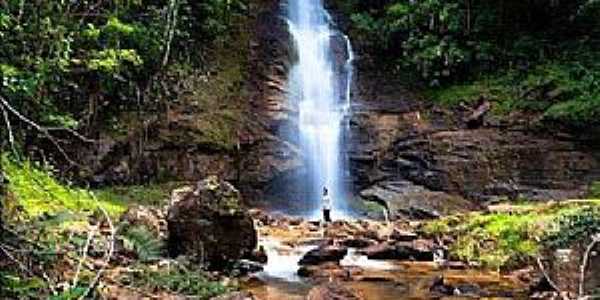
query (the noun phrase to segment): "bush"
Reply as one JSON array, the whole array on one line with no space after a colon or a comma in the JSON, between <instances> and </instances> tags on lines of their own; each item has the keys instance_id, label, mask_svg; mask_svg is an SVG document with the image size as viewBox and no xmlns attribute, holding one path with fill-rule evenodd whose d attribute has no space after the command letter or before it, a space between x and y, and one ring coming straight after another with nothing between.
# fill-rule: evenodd
<instances>
[{"instance_id":1,"label":"bush","mask_svg":"<svg viewBox=\"0 0 600 300\"><path fill-rule=\"evenodd\" d=\"M578 242L585 241L593 235L600 232L600 207L585 207L575 210L566 212L560 215L557 219L557 223L555 227L544 239L544 243L549 247L553 249L567 248Z\"/></svg>"}]
</instances>

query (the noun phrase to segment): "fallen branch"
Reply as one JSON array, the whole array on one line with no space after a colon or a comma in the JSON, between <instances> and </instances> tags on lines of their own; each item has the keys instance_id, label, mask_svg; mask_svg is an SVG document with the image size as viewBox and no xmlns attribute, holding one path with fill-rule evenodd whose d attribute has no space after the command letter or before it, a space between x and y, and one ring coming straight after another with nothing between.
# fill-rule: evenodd
<instances>
[{"instance_id":1,"label":"fallen branch","mask_svg":"<svg viewBox=\"0 0 600 300\"><path fill-rule=\"evenodd\" d=\"M546 270L540 257L537 257L536 260L539 268L543 275L546 279L550 285L558 294L561 299L565 300L569 300L569 299L562 291L557 285L550 277Z\"/></svg>"},{"instance_id":2,"label":"fallen branch","mask_svg":"<svg viewBox=\"0 0 600 300\"><path fill-rule=\"evenodd\" d=\"M91 291L97 284L106 268L109 264L114 252L115 244L115 239L116 231L114 227L111 219L109 215L106 210L102 207L96 197L92 194L93 199L95 200L98 205L98 207L101 211L105 217L110 229L111 233L110 238L108 242L109 248L105 256L104 262L94 278L90 283L88 287L84 293L79 297L79 300L83 300Z\"/></svg>"},{"instance_id":3,"label":"fallen branch","mask_svg":"<svg viewBox=\"0 0 600 300\"><path fill-rule=\"evenodd\" d=\"M79 260L75 275L74 276L72 287L76 287L78 282L80 272L84 262L87 258L87 253L88 253L91 242L94 236L96 231L96 227L92 227L92 228L88 233L88 234L85 245L82 249L82 254Z\"/></svg>"},{"instance_id":4,"label":"fallen branch","mask_svg":"<svg viewBox=\"0 0 600 300\"><path fill-rule=\"evenodd\" d=\"M592 236L592 240L588 245L584 254L583 260L580 271L579 294L579 298L584 298L585 296L585 290L586 272L588 265L590 253L591 253L596 244L600 243L600 233L597 234Z\"/></svg>"}]
</instances>

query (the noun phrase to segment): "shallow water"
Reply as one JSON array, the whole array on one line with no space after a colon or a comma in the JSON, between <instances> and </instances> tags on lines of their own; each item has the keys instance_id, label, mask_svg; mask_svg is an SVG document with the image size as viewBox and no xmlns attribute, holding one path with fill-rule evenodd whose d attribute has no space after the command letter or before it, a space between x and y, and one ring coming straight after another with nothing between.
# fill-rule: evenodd
<instances>
[{"instance_id":1,"label":"shallow water","mask_svg":"<svg viewBox=\"0 0 600 300\"><path fill-rule=\"evenodd\" d=\"M496 273L476 270L448 270L442 269L436 264L432 262L410 262L371 260L362 255L357 254L356 249L350 249L348 254L339 264L345 267L359 267L363 271L342 283L359 292L368 300L436 299L474 299L467 297L436 297L430 293L429 288L437 277L443 276L447 282L453 285L462 284L475 284L488 291L508 291L517 294L514 299L528 299L524 296L514 292L523 289L518 283L509 277L504 277ZM268 262L264 267L264 271L257 274L243 286L261 299L266 300L288 300L305 299L311 289L320 283L311 279L302 278L297 275L299 267L297 263L305 253L316 247L310 241L296 246L290 246L272 237L265 237L260 239L260 244L264 247L269 258Z\"/></svg>"}]
</instances>

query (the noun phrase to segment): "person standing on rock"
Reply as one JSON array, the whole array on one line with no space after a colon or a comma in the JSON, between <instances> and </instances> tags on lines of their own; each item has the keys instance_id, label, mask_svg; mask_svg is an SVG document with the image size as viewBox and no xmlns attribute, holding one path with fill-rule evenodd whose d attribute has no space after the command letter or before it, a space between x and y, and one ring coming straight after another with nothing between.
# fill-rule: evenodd
<instances>
[{"instance_id":1,"label":"person standing on rock","mask_svg":"<svg viewBox=\"0 0 600 300\"><path fill-rule=\"evenodd\" d=\"M331 199L328 193L328 190L325 186L323 189L322 203L323 213L323 218L325 223L330 223L331 221Z\"/></svg>"}]
</instances>

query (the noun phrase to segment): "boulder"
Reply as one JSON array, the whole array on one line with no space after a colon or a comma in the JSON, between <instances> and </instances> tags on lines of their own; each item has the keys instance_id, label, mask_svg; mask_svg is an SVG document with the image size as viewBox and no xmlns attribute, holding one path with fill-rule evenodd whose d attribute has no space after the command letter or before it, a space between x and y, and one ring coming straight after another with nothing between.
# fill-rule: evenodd
<instances>
[{"instance_id":1,"label":"boulder","mask_svg":"<svg viewBox=\"0 0 600 300\"><path fill-rule=\"evenodd\" d=\"M392 180L390 181L382 181L361 191L360 196L363 200L378 203L385 206L389 212L389 216L391 220L404 219L413 220L434 219L444 215L465 211L474 205L463 198L453 196L443 192L431 191L424 187L405 180Z\"/></svg>"},{"instance_id":2,"label":"boulder","mask_svg":"<svg viewBox=\"0 0 600 300\"><path fill-rule=\"evenodd\" d=\"M348 252L348 248L341 246L330 245L326 245L315 249L311 250L305 254L299 262L300 265L315 265L326 262L338 262L344 258Z\"/></svg>"},{"instance_id":3,"label":"boulder","mask_svg":"<svg viewBox=\"0 0 600 300\"><path fill-rule=\"evenodd\" d=\"M391 235L390 234L390 239L397 241L405 242L409 242L414 240L418 238L417 234L411 231L407 231L399 229L394 229Z\"/></svg>"},{"instance_id":4,"label":"boulder","mask_svg":"<svg viewBox=\"0 0 600 300\"><path fill-rule=\"evenodd\" d=\"M139 226L144 227L154 234L157 237L164 237L166 232L167 226L164 213L159 209L137 205L139 206L130 207L120 218L122 226Z\"/></svg>"},{"instance_id":5,"label":"boulder","mask_svg":"<svg viewBox=\"0 0 600 300\"><path fill-rule=\"evenodd\" d=\"M365 248L373 245L377 242L371 239L360 237L350 237L341 241L341 245L352 248Z\"/></svg>"},{"instance_id":6,"label":"boulder","mask_svg":"<svg viewBox=\"0 0 600 300\"><path fill-rule=\"evenodd\" d=\"M249 260L263 264L266 264L268 261L268 257L266 252L263 246L262 245L257 249L256 249L250 254L248 258Z\"/></svg>"},{"instance_id":7,"label":"boulder","mask_svg":"<svg viewBox=\"0 0 600 300\"><path fill-rule=\"evenodd\" d=\"M386 242L367 247L367 248L360 251L360 253L366 255L370 259L396 259L396 249L394 245L390 243Z\"/></svg>"},{"instance_id":8,"label":"boulder","mask_svg":"<svg viewBox=\"0 0 600 300\"><path fill-rule=\"evenodd\" d=\"M168 224L168 248L170 256L186 255L194 257L208 264L209 268L216 269L223 268L229 263L250 254L255 248L257 244L257 233L252 219L246 210L240 206L240 194L232 185L213 176L199 182L193 192L189 193L181 200L169 208L167 220Z\"/></svg>"},{"instance_id":9,"label":"boulder","mask_svg":"<svg viewBox=\"0 0 600 300\"><path fill-rule=\"evenodd\" d=\"M424 261L433 261L433 247L428 244L426 240L416 240L412 242L400 242L396 243L386 242L368 247L360 251L360 253L366 255L369 259L392 260L401 260Z\"/></svg>"},{"instance_id":10,"label":"boulder","mask_svg":"<svg viewBox=\"0 0 600 300\"><path fill-rule=\"evenodd\" d=\"M315 287L311 290L307 296L307 300L360 300L365 298L357 292L347 287L345 287L341 284L337 282L332 282Z\"/></svg>"},{"instance_id":11,"label":"boulder","mask_svg":"<svg viewBox=\"0 0 600 300\"><path fill-rule=\"evenodd\" d=\"M464 118L464 121L467 125L467 127L472 129L480 127L484 124L484 118L486 114L490 111L491 107L491 103L488 101L482 101L475 110L473 110L471 114Z\"/></svg>"}]
</instances>

